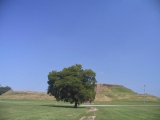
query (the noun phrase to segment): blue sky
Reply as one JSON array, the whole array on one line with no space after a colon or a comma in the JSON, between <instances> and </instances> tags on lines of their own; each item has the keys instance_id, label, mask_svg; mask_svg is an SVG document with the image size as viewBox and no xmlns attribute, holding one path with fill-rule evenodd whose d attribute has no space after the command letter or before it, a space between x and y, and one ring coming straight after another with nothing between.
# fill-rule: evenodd
<instances>
[{"instance_id":1,"label":"blue sky","mask_svg":"<svg viewBox=\"0 0 160 120\"><path fill-rule=\"evenodd\" d=\"M96 76L98 83L115 84L119 84L127 87L138 93L143 93L143 86L146 85L146 93L155 95L160 97L160 36L160 4L155 0L151 1L147 0L78 0L27 0L23 1L19 0L8 1L4 1L0 2L0 83L3 87L7 85L13 88L13 90L22 90L41 91L46 92L47 89L48 73L53 70L61 70L65 67L68 67L75 64L81 64L85 70L89 68L96 72L97 76Z\"/></svg>"}]
</instances>

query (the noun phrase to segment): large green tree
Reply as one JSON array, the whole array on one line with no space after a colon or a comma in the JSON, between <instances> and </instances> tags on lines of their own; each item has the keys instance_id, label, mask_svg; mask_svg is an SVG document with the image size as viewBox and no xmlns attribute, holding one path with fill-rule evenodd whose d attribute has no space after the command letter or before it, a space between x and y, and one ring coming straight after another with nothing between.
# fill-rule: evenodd
<instances>
[{"instance_id":1,"label":"large green tree","mask_svg":"<svg viewBox=\"0 0 160 120\"><path fill-rule=\"evenodd\" d=\"M96 95L95 88L96 82L97 82L95 77L96 75L97 74L90 69L82 69L82 65L78 64L77 64L66 68L65 68L61 71L55 71L49 72L48 79L48 91L47 93L54 96L55 97L57 101L63 101L73 103L75 103L74 107L77 107L77 105L84 102L89 100L90 102L94 100Z\"/></svg>"}]
</instances>

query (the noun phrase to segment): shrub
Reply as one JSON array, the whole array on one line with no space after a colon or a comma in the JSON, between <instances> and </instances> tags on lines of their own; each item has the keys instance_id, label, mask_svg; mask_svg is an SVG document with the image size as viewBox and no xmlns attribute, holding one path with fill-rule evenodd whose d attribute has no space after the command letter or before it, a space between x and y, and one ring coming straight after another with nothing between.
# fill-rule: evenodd
<instances>
[{"instance_id":1,"label":"shrub","mask_svg":"<svg viewBox=\"0 0 160 120\"><path fill-rule=\"evenodd\" d=\"M6 86L6 87L0 86L0 95L1 95L6 92L13 89L10 88L12 87Z\"/></svg>"}]
</instances>

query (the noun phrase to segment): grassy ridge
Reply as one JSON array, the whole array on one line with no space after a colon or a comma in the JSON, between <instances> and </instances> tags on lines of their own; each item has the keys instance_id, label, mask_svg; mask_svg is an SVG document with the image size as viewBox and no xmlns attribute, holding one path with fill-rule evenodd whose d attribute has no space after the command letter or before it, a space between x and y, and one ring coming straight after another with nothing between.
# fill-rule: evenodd
<instances>
[{"instance_id":1,"label":"grassy ridge","mask_svg":"<svg viewBox=\"0 0 160 120\"><path fill-rule=\"evenodd\" d=\"M39 100L52 100L55 98L53 96L49 96L48 94L44 92L40 92L26 91L9 91L5 93L0 96L0 99L24 99Z\"/></svg>"},{"instance_id":2,"label":"grassy ridge","mask_svg":"<svg viewBox=\"0 0 160 120\"><path fill-rule=\"evenodd\" d=\"M122 100L125 101L123 100L128 101L143 101L145 99L147 101L159 101L160 99L155 96L149 95L138 94L133 91L132 90L120 85L115 85L101 84L100 91L96 96L95 102L96 101L115 101L119 100L118 101Z\"/></svg>"},{"instance_id":3,"label":"grassy ridge","mask_svg":"<svg viewBox=\"0 0 160 120\"><path fill-rule=\"evenodd\" d=\"M119 85L115 85L101 84L99 93L96 94L96 97L95 102L99 102L114 101L144 101L145 98L145 101L160 101L160 98L155 97L157 96L147 95L138 94L127 88L123 86ZM1 95L0 94L0 99L23 99L40 100L54 100L54 98L53 96L49 96L48 94L44 92L40 92L24 91L10 91Z\"/></svg>"}]
</instances>

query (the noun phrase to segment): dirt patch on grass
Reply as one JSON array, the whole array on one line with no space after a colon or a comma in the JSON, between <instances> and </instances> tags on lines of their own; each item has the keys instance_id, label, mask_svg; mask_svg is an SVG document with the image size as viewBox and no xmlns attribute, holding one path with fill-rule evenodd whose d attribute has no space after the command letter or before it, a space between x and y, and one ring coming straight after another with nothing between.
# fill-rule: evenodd
<instances>
[{"instance_id":1,"label":"dirt patch on grass","mask_svg":"<svg viewBox=\"0 0 160 120\"><path fill-rule=\"evenodd\" d=\"M84 116L81 118L79 119L82 120L93 120L97 117L94 115L92 116L87 116L89 117ZM90 109L85 113L87 114L91 112L95 112L99 109L91 107L91 109Z\"/></svg>"},{"instance_id":2,"label":"dirt patch on grass","mask_svg":"<svg viewBox=\"0 0 160 120\"><path fill-rule=\"evenodd\" d=\"M92 108L85 113L94 112L98 110L99 109L91 107Z\"/></svg>"},{"instance_id":3,"label":"dirt patch on grass","mask_svg":"<svg viewBox=\"0 0 160 120\"><path fill-rule=\"evenodd\" d=\"M80 118L80 120L93 120L97 117L95 116L91 116L87 117L83 116L85 117Z\"/></svg>"},{"instance_id":4,"label":"dirt patch on grass","mask_svg":"<svg viewBox=\"0 0 160 120\"><path fill-rule=\"evenodd\" d=\"M97 117L95 116L91 116L87 117L85 116L79 119L82 120L93 120Z\"/></svg>"}]
</instances>

